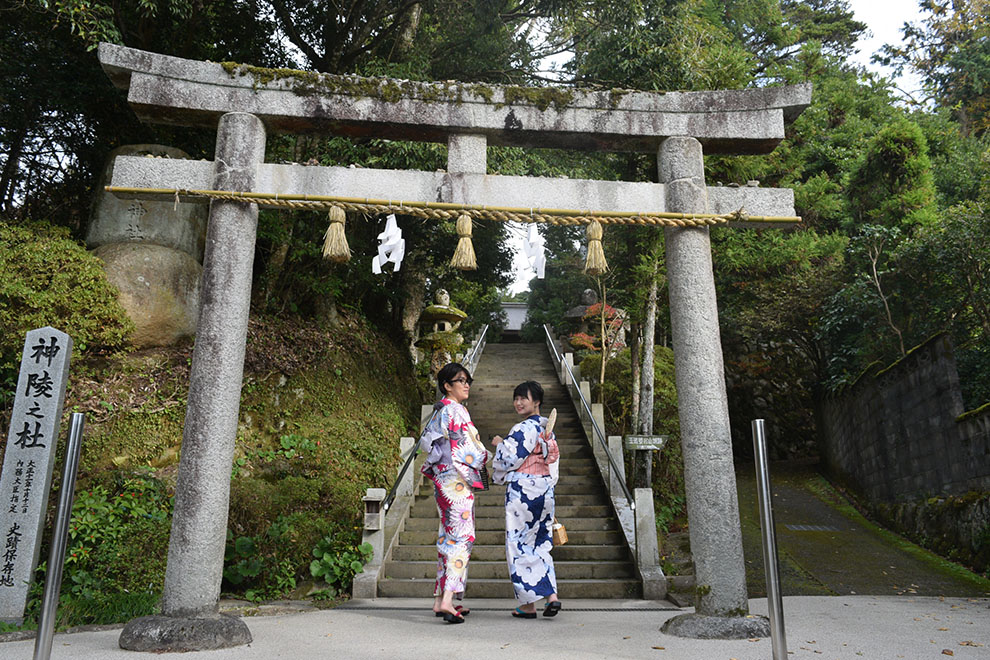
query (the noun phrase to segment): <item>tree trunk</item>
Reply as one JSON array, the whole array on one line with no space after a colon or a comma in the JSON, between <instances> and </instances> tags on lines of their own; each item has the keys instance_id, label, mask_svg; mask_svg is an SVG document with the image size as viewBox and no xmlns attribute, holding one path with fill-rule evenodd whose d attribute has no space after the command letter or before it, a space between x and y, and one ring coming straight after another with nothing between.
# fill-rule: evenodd
<instances>
[{"instance_id":1,"label":"tree trunk","mask_svg":"<svg viewBox=\"0 0 990 660\"><path fill-rule=\"evenodd\" d=\"M395 59L399 61L405 61L414 43L419 24L422 11L422 7L420 3L416 3L407 10L402 19L402 26L395 45Z\"/></svg>"},{"instance_id":2,"label":"tree trunk","mask_svg":"<svg viewBox=\"0 0 990 660\"><path fill-rule=\"evenodd\" d=\"M606 312L606 289L603 283L601 289L600 327L601 337L602 358L601 362L599 386L599 403L603 400L603 388L605 377L606 366L608 358L609 346L605 322Z\"/></svg>"},{"instance_id":3,"label":"tree trunk","mask_svg":"<svg viewBox=\"0 0 990 660\"><path fill-rule=\"evenodd\" d=\"M13 205L14 192L16 188L15 177L18 170L18 166L27 132L27 127L21 127L12 138L7 158L0 176L0 210L9 211Z\"/></svg>"},{"instance_id":4,"label":"tree trunk","mask_svg":"<svg viewBox=\"0 0 990 660\"><path fill-rule=\"evenodd\" d=\"M652 435L653 431L654 391L654 377L655 331L657 308L657 271L659 260L655 260L654 269L648 288L647 301L643 326L643 336L642 343L643 351L639 405L639 433L643 435ZM638 452L643 458L641 470L637 470L637 474L642 474L639 487L652 487L652 462L653 452Z\"/></svg>"},{"instance_id":5,"label":"tree trunk","mask_svg":"<svg viewBox=\"0 0 990 660\"><path fill-rule=\"evenodd\" d=\"M263 284L257 295L256 303L261 309L265 309L274 293L278 281L284 268L294 229L294 224L289 220L288 225L288 231L281 241L274 246L272 252L267 261L264 268ZM279 209L277 213L281 224L287 223L285 217L292 213Z\"/></svg>"},{"instance_id":6,"label":"tree trunk","mask_svg":"<svg viewBox=\"0 0 990 660\"><path fill-rule=\"evenodd\" d=\"M407 342L407 347L414 364L417 360L417 350L414 345L418 337L418 321L425 306L426 292L426 274L421 268L413 268L411 262L402 272L406 273L402 279L402 293L401 326Z\"/></svg>"},{"instance_id":7,"label":"tree trunk","mask_svg":"<svg viewBox=\"0 0 990 660\"><path fill-rule=\"evenodd\" d=\"M641 367L640 360L641 334L641 323L632 323L630 329L629 341L631 373L631 412L630 427L634 432L638 430L639 426L639 412L640 380Z\"/></svg>"}]
</instances>

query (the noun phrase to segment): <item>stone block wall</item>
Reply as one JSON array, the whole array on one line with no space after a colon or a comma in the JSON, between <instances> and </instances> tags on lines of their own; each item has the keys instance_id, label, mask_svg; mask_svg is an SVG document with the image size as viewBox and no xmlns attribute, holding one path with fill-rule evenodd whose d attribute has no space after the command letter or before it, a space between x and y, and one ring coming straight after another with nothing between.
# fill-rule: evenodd
<instances>
[{"instance_id":1,"label":"stone block wall","mask_svg":"<svg viewBox=\"0 0 990 660\"><path fill-rule=\"evenodd\" d=\"M947 335L937 335L888 368L867 373L846 390L822 402L818 411L822 460L831 474L871 502L901 502L939 495L955 495L976 490L990 490L990 408L958 417L964 412L951 341Z\"/></svg>"}]
</instances>

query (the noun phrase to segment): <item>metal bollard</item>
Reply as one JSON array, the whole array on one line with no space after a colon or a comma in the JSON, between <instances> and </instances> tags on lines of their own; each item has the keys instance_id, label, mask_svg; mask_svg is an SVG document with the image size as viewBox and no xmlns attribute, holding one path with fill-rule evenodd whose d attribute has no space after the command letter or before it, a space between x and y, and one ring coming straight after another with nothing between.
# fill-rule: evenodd
<instances>
[{"instance_id":1,"label":"metal bollard","mask_svg":"<svg viewBox=\"0 0 990 660\"><path fill-rule=\"evenodd\" d=\"M68 440L60 495L48 564L42 607L34 651L34 660L48 660L51 653L58 602L74 496L74 491L80 454L84 422L84 413L73 413L71 417L70 435Z\"/></svg>"},{"instance_id":2,"label":"metal bollard","mask_svg":"<svg viewBox=\"0 0 990 660\"><path fill-rule=\"evenodd\" d=\"M785 660L787 656L778 560L774 519L772 512L771 491L768 466L767 453L763 419L752 420L752 427L757 478L758 494L763 545L763 557L765 566L772 648L772 656L774 660Z\"/></svg>"}]
</instances>

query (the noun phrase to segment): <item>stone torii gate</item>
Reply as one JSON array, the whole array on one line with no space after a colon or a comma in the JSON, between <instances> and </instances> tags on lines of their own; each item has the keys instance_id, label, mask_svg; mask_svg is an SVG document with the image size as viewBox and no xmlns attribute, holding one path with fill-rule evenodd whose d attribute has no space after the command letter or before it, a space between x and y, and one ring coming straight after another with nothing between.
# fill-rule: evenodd
<instances>
[{"instance_id":1,"label":"stone torii gate","mask_svg":"<svg viewBox=\"0 0 990 660\"><path fill-rule=\"evenodd\" d=\"M144 121L217 128L214 162L118 156L113 169L112 187L308 194L530 208L550 207L622 212L730 213L741 208L754 215L793 216L793 191L785 189L706 187L702 153L768 153L784 138L784 127L810 103L811 85L728 91L671 93L593 92L451 83L424 83L264 69L187 60L101 43L98 58L116 86L127 90L130 106ZM199 316L161 615L132 620L121 635L120 646L137 650L190 650L229 646L251 641L245 623L217 615L229 497L229 478L238 418L257 219L257 204L213 199L210 209ZM666 227L665 242L690 533L699 594L696 613L673 618L664 631L698 637L767 636L767 620L749 615L708 227ZM396 171L264 163L266 132L302 132L442 142L448 145L447 172ZM660 184L487 175L487 144L656 153Z\"/></svg>"}]
</instances>

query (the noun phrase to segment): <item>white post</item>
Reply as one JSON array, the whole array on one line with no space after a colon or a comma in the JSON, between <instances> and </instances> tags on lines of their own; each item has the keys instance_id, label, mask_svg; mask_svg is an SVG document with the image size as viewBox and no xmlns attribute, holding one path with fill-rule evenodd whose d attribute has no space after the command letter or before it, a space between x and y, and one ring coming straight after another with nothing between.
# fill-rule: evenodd
<instances>
[{"instance_id":1,"label":"white post","mask_svg":"<svg viewBox=\"0 0 990 660\"><path fill-rule=\"evenodd\" d=\"M623 441L622 436L608 436L608 443L609 452L618 469L621 473L616 470L610 470L608 484L610 493L613 497L617 497L622 494L621 481L626 481L625 467L623 451Z\"/></svg>"},{"instance_id":2,"label":"white post","mask_svg":"<svg viewBox=\"0 0 990 660\"><path fill-rule=\"evenodd\" d=\"M414 489L414 471L411 466L406 472L396 490L396 497L412 496ZM400 437L400 465L404 465L411 451L415 451L417 440L411 437Z\"/></svg>"}]
</instances>

